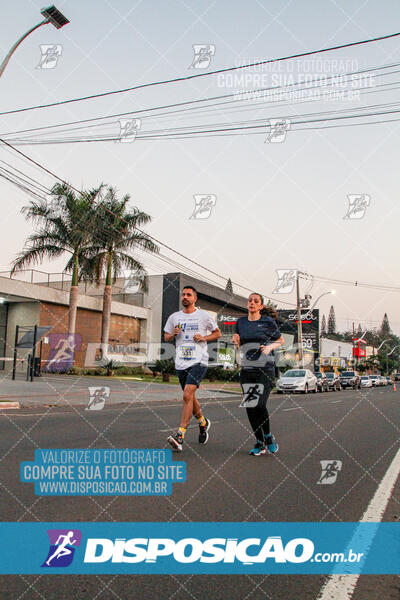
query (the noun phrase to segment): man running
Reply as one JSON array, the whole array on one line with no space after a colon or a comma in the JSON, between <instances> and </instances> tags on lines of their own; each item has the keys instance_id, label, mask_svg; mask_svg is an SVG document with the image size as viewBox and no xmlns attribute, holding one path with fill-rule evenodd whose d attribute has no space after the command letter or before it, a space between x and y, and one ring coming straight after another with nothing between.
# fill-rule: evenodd
<instances>
[{"instance_id":1,"label":"man running","mask_svg":"<svg viewBox=\"0 0 400 600\"><path fill-rule=\"evenodd\" d=\"M55 543L57 547L53 555L49 557L45 564L50 567L50 562L55 558L60 558L67 555L71 554L72 551L66 546L70 545L74 545L77 540L72 539L74 534L73 531L69 531L67 535L60 535Z\"/></svg>"},{"instance_id":2,"label":"man running","mask_svg":"<svg viewBox=\"0 0 400 600\"><path fill-rule=\"evenodd\" d=\"M208 440L208 433L210 426L210 420L204 417L195 393L207 371L208 359L207 342L214 341L220 337L221 333L214 320L206 311L196 308L197 294L196 289L192 286L185 286L182 291L181 299L184 310L173 313L168 319L164 328L164 339L166 343L175 340L176 349L175 366L180 383L183 390L183 404L179 429L175 435L169 436L167 440L175 451L181 452L186 430L193 414L196 418L200 427L199 444L206 444Z\"/></svg>"}]
</instances>

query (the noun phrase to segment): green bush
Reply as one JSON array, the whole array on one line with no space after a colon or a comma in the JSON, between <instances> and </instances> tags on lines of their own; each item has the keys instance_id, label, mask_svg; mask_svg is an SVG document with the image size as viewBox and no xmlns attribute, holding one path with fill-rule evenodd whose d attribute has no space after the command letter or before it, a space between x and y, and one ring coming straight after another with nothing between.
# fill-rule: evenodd
<instances>
[{"instance_id":1,"label":"green bush","mask_svg":"<svg viewBox=\"0 0 400 600\"><path fill-rule=\"evenodd\" d=\"M163 373L171 375L171 374L175 374L175 364L173 358L165 360L160 359L155 361L153 366L152 369L157 372Z\"/></svg>"},{"instance_id":2,"label":"green bush","mask_svg":"<svg viewBox=\"0 0 400 600\"><path fill-rule=\"evenodd\" d=\"M217 367L209 367L207 371L206 378L216 380L230 382L239 381L239 373L240 373L239 369L225 369L219 366Z\"/></svg>"},{"instance_id":3,"label":"green bush","mask_svg":"<svg viewBox=\"0 0 400 600\"><path fill-rule=\"evenodd\" d=\"M141 367L119 366L114 370L116 375L133 376L143 376L143 372L141 368Z\"/></svg>"},{"instance_id":4,"label":"green bush","mask_svg":"<svg viewBox=\"0 0 400 600\"><path fill-rule=\"evenodd\" d=\"M106 375L107 372L106 369L100 367L92 368L83 368L74 366L65 374L72 375L82 376L85 375L99 375L101 376Z\"/></svg>"}]
</instances>

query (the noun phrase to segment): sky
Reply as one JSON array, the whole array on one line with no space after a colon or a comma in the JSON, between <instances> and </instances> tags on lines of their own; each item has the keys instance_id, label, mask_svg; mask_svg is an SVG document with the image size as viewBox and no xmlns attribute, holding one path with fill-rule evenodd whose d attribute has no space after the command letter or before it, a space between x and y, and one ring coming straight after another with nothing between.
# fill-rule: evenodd
<instances>
[{"instance_id":1,"label":"sky","mask_svg":"<svg viewBox=\"0 0 400 600\"><path fill-rule=\"evenodd\" d=\"M236 283L267 294L282 308L295 303L295 293L273 293L277 285L277 270L298 269L314 276L301 284L301 293L310 293L314 298L334 288L335 296L325 295L317 304L326 317L333 302L339 330L348 329L353 321L362 328L379 326L386 311L394 331L400 334L399 292L335 284L321 278L399 287L400 265L397 257L400 216L397 187L399 123L395 121L353 126L363 120L316 122L311 129L296 123L304 117L318 120L318 113L332 111L332 116L344 115L367 106L366 112L398 109L397 67L385 71L375 69L400 62L400 37L308 57L184 81L86 101L8 115L0 115L0 136L10 142L20 139L16 131L246 91L281 85L287 96L256 99L210 107L207 111L180 111L170 116L143 114L137 137L130 142L56 143L57 134L45 144L15 144L17 148L81 190L105 183L115 186L121 195L130 193L131 203L153 216L145 230L186 257L173 259L223 286L225 281L194 266L190 259L233 281L235 292L246 294ZM290 55L395 33L400 14L399 2L367 0L252 1L206 2L189 0L168 2L69 0L55 4L71 22L59 31L49 24L35 31L18 48L0 80L0 112L48 103ZM20 212L31 197L1 178L2 222L0 271L6 271L33 229ZM182 139L139 139L155 130L229 123L254 119L264 125L285 119L280 141L268 141L268 129L231 136L194 136ZM42 2L15 0L2 10L0 51L4 57L17 38L41 19ZM337 76L374 67L369 76L341 88L338 79L335 99L309 98L314 92L304 84L301 97L295 97L292 90L309 78ZM56 180L1 144L0 158L50 189ZM195 45L212 45L211 61L206 68L192 68ZM41 68L41 45L58 45L60 54L53 68ZM213 200L208 218L193 218L196 196L208 195ZM119 137L119 117L113 117L101 128L84 131ZM158 259L145 257L150 274L178 270ZM363 218L347 218L350 200L364 198ZM62 271L64 259L35 267L47 272ZM346 126L316 129L330 124ZM363 121L382 120L378 115ZM396 120L396 112L385 117ZM66 140L64 131L57 138Z\"/></svg>"}]
</instances>

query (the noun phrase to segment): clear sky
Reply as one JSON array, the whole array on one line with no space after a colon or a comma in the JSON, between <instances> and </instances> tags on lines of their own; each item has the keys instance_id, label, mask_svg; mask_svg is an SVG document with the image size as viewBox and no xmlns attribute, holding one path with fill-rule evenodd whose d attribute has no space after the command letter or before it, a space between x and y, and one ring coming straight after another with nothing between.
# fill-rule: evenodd
<instances>
[{"instance_id":1,"label":"clear sky","mask_svg":"<svg viewBox=\"0 0 400 600\"><path fill-rule=\"evenodd\" d=\"M399 123L386 123L328 129L288 130L281 143L266 143L266 134L183 139L137 140L131 143L106 142L17 146L21 150L79 188L87 188L105 182L116 186L122 194L131 193L133 203L154 217L147 231L181 253L245 286L271 295L277 282L276 269L300 269L317 276L400 287L398 248L400 215L398 196ZM277 57L393 33L399 28L400 6L395 0L220 1L152 1L68 0L55 4L72 22L59 31L49 25L36 30L18 49L0 81L0 111L35 105ZM1 136L14 131L135 110L241 91L243 82L225 74L62 106L0 117ZM398 102L399 90L393 88L400 74L381 76L374 72L357 99L348 93L334 101L307 101L292 97L281 102L241 103L241 110L230 105L204 113L190 112L169 117L143 118L140 132L183 126L258 119L262 121L330 111L348 112L367 106ZM253 75L246 89L260 88L255 74L263 75L263 86L298 82L311 74L329 76L400 62L400 37L385 41L325 54L320 64L314 59L289 61L280 67L244 71ZM399 293L315 282L309 292L315 297L334 286L337 291L333 301L340 329L348 327L353 320L363 326L378 326L386 310L393 329L400 334ZM30 198L6 181L0 180L2 208L1 271L10 269L10 263L32 229L19 212ZM3 56L21 34L40 20L41 1L13 0L2 9L0 51ZM50 187L55 181L29 165L1 146L0 158ZM194 44L212 44L216 51L207 70L190 69ZM213 194L217 200L208 219L191 219L196 194ZM348 208L348 195L367 195L369 202L362 219L344 219ZM43 43L63 46L56 68L38 68ZM324 296L318 307L327 314L333 297ZM42 264L43 270L60 271L64 262ZM119 134L117 118L101 131ZM149 262L149 272L162 272L162 262ZM279 301L296 302L293 294L273 296Z\"/></svg>"}]
</instances>

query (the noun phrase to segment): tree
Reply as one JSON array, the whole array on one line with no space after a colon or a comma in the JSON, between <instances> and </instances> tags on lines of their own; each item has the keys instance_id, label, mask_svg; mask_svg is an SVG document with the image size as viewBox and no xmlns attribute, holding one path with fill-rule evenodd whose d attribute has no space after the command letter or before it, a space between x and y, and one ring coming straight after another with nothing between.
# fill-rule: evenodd
<instances>
[{"instance_id":1,"label":"tree","mask_svg":"<svg viewBox=\"0 0 400 600\"><path fill-rule=\"evenodd\" d=\"M46 258L51 259L59 258L66 252L70 257L65 267L64 271L72 274L69 302L68 325L68 335L72 337L75 331L78 295L79 267L84 255L88 252L92 244L92 233L95 220L95 207L94 202L101 191L102 186L77 195L69 185L57 183L52 187L50 200L33 200L28 206L24 206L21 211L27 219L38 225L36 231L28 237L23 249L17 256L13 262L11 274L21 271L26 267L40 263ZM53 206L57 206L56 212Z\"/></svg>"},{"instance_id":2,"label":"tree","mask_svg":"<svg viewBox=\"0 0 400 600\"><path fill-rule=\"evenodd\" d=\"M117 197L116 188L108 187L96 210L96 217L98 228L102 231L101 238L93 239L93 246L90 252L86 253L81 272L82 277L99 285L103 277L105 281L103 299L103 306L101 336L101 348L103 357L107 356L111 314L112 286L118 277L124 270L128 270L140 279L142 291L146 291L147 287L146 271L142 263L127 253L137 248L151 252L158 252L159 248L150 238L147 234L138 229L142 225L147 223L152 219L149 215L141 211L137 207L127 208L131 196L125 195L120 201Z\"/></svg>"},{"instance_id":3,"label":"tree","mask_svg":"<svg viewBox=\"0 0 400 600\"><path fill-rule=\"evenodd\" d=\"M227 282L225 290L229 295L233 295L233 288L231 278L229 278Z\"/></svg>"},{"instance_id":4,"label":"tree","mask_svg":"<svg viewBox=\"0 0 400 600\"><path fill-rule=\"evenodd\" d=\"M387 313L385 312L380 329L379 334L382 339L382 341L386 338L392 337L392 333L388 318Z\"/></svg>"},{"instance_id":5,"label":"tree","mask_svg":"<svg viewBox=\"0 0 400 600\"><path fill-rule=\"evenodd\" d=\"M361 338L363 334L362 327L361 329L361 324L359 324L357 329L355 333L355 337L357 338Z\"/></svg>"},{"instance_id":6,"label":"tree","mask_svg":"<svg viewBox=\"0 0 400 600\"><path fill-rule=\"evenodd\" d=\"M331 305L329 313L328 320L327 330L328 336L334 334L336 334L336 320L335 313L333 305Z\"/></svg>"},{"instance_id":7,"label":"tree","mask_svg":"<svg viewBox=\"0 0 400 600\"><path fill-rule=\"evenodd\" d=\"M321 337L326 337L327 333L326 326L326 319L324 314L322 317L321 329L320 334Z\"/></svg>"}]
</instances>

